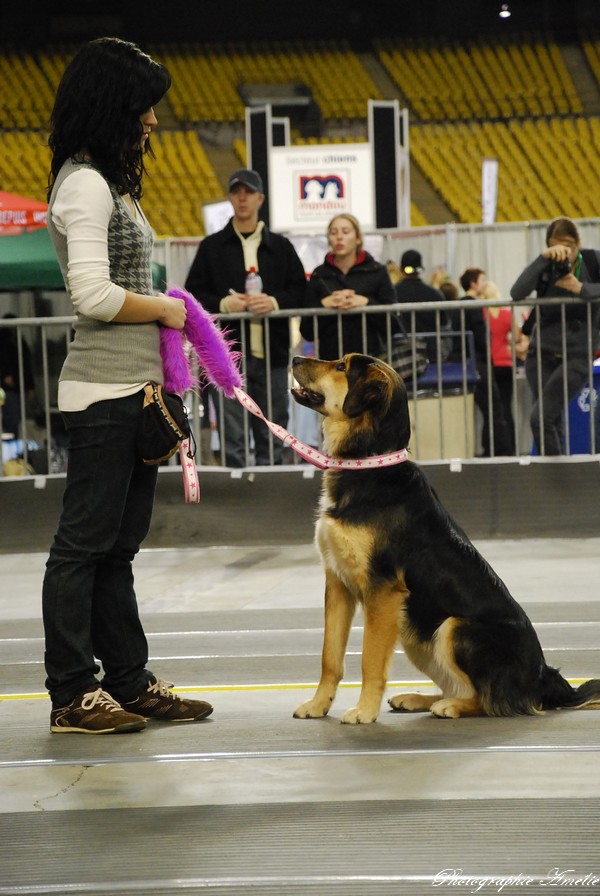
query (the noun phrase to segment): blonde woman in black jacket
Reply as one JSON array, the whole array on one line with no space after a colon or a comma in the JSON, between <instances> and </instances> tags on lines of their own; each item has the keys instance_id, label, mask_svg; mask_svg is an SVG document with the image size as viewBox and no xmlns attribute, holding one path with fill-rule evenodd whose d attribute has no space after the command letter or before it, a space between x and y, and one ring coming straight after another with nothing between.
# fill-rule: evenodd
<instances>
[{"instance_id":1,"label":"blonde woman in black jacket","mask_svg":"<svg viewBox=\"0 0 600 896\"><path fill-rule=\"evenodd\" d=\"M354 216L345 213L336 216L328 223L327 236L330 249L323 263L313 270L307 290L307 303L309 307L326 308L339 313L328 315L303 317L301 328L302 337L315 342L319 357L328 360L336 359L349 352L359 352L377 355L384 351L386 335L386 314L347 314L348 310L369 306L392 304L396 301L394 290L386 266L377 262L363 247L363 237L359 222Z\"/></svg>"}]
</instances>

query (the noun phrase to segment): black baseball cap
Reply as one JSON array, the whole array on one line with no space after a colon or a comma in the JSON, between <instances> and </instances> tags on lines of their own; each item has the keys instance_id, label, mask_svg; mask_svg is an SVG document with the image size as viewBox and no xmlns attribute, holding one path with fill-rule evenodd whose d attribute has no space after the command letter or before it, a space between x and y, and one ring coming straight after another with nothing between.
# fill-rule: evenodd
<instances>
[{"instance_id":1,"label":"black baseball cap","mask_svg":"<svg viewBox=\"0 0 600 896\"><path fill-rule=\"evenodd\" d=\"M231 192L234 187L240 184L255 192L264 193L262 178L257 171L248 169L239 169L232 174L229 179L228 192Z\"/></svg>"},{"instance_id":2,"label":"black baseball cap","mask_svg":"<svg viewBox=\"0 0 600 896\"><path fill-rule=\"evenodd\" d=\"M415 250L407 250L402 254L400 266L402 271L409 274L420 272L423 268L421 254Z\"/></svg>"}]
</instances>

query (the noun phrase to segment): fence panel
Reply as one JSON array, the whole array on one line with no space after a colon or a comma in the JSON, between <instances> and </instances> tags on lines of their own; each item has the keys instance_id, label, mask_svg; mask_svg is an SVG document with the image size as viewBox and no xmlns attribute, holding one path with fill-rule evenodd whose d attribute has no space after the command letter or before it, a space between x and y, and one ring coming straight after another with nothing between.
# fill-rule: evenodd
<instances>
[{"instance_id":1,"label":"fence panel","mask_svg":"<svg viewBox=\"0 0 600 896\"><path fill-rule=\"evenodd\" d=\"M486 315L485 355L479 353L471 332L465 328L465 310L509 308L514 327L520 327L526 314L543 304L555 304L562 309L564 357L568 360L565 307L577 299L530 299L526 307L502 300L460 300L452 303L454 316L460 325L449 333L440 327L440 313L436 313L437 329L424 334L435 348L426 371L406 381L413 432L410 447L413 458L419 461L486 460L542 458L549 453L544 442L544 401L538 401L542 433L539 446L533 443L530 416L536 398L513 344L510 374L503 373L505 395L509 393L514 435L512 451L502 450L498 411L504 395L497 387L491 352L490 315ZM72 317L1 319L0 328L3 348L0 358L2 369L2 391L0 395L0 434L2 438L1 476L65 475L68 447L57 403L58 374L71 337ZM592 323L600 308L600 300L587 304L587 379L574 397L570 397L568 379L563 371L563 395L560 409L564 428L563 456L598 453L600 439L599 412L600 370ZM414 334L414 314L418 311L448 311L447 301L361 308L341 313L321 308L273 312L267 319L281 317L289 319L291 354L318 354L318 327L323 316L337 316L340 356L344 353L341 314L359 314L362 319L363 351L367 346L367 322L370 314L386 314L387 352L392 350L394 317L401 311L410 335ZM223 418L223 396L213 390L185 395L198 448L197 463L202 466L224 466L227 435ZM300 439L320 448L319 415L289 402L289 429ZM245 469L254 466L252 422L244 411ZM300 335L299 322L304 316L313 318L315 343L306 343ZM543 342L539 341L530 363L537 365L539 379L546 356ZM442 342L452 336L453 358L443 360ZM271 469L276 469L274 436L268 432ZM287 450L282 465L300 467L301 461ZM228 319L252 319L252 314L227 315ZM267 393L272 393L267 362ZM269 400L264 410L269 419L272 409ZM13 358L13 370L7 370L8 358Z\"/></svg>"}]
</instances>

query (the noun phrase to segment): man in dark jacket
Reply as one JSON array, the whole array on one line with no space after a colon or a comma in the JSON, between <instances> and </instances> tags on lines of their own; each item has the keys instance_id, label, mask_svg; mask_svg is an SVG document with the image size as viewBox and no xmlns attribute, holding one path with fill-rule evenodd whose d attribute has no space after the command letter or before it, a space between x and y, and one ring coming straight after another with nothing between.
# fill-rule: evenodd
<instances>
[{"instance_id":1,"label":"man in dark jacket","mask_svg":"<svg viewBox=\"0 0 600 896\"><path fill-rule=\"evenodd\" d=\"M243 351L247 390L265 414L278 424L286 428L288 420L288 382L290 322L288 318L270 319L268 313L280 309L294 309L303 307L306 284L304 268L291 242L281 235L272 233L258 215L265 198L261 177L255 170L242 169L233 173L229 180L229 197L235 213L223 230L202 239L188 275L185 286L209 312L224 315L248 312L254 316L250 320L230 319L224 324L235 340L234 350ZM243 409L237 401L224 399L220 432L225 445L226 464L233 467L246 466L248 461ZM255 461L258 466L282 462L282 444L277 440L273 441L265 424L251 415L248 422L254 438ZM245 293L246 274L252 267L262 278L262 290L252 294Z\"/></svg>"},{"instance_id":2,"label":"man in dark jacket","mask_svg":"<svg viewBox=\"0 0 600 896\"><path fill-rule=\"evenodd\" d=\"M423 270L422 258L419 252L415 250L408 250L403 253L400 263L402 278L394 287L397 302L437 302L445 300L442 292L425 283L420 277ZM436 363L438 358L438 346L437 333L440 333L439 345L442 362L446 360L450 352L452 345L451 337L443 336L444 331L450 330L450 320L446 311L425 310L414 312L414 328L416 332L434 334L427 337L427 354L430 362ZM402 314L402 323L409 333L412 329L412 313L407 312Z\"/></svg>"}]
</instances>

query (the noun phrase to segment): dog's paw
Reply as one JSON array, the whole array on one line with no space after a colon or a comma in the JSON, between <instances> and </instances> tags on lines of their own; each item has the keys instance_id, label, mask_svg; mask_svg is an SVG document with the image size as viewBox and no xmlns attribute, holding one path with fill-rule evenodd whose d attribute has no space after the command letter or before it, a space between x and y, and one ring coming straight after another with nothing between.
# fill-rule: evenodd
<instances>
[{"instance_id":1,"label":"dog's paw","mask_svg":"<svg viewBox=\"0 0 600 896\"><path fill-rule=\"evenodd\" d=\"M461 714L461 706L454 698L447 698L445 699L439 699L431 705L431 713L438 718L451 718L453 719L460 718Z\"/></svg>"},{"instance_id":2,"label":"dog's paw","mask_svg":"<svg viewBox=\"0 0 600 896\"><path fill-rule=\"evenodd\" d=\"M378 712L362 708L358 705L347 710L341 717L341 723L354 725L359 724L368 724L376 721Z\"/></svg>"},{"instance_id":3,"label":"dog's paw","mask_svg":"<svg viewBox=\"0 0 600 896\"><path fill-rule=\"evenodd\" d=\"M326 708L322 706L314 700L308 700L299 705L293 713L293 718L306 719L310 719L321 718L327 715L330 705L329 703Z\"/></svg>"},{"instance_id":4,"label":"dog's paw","mask_svg":"<svg viewBox=\"0 0 600 896\"><path fill-rule=\"evenodd\" d=\"M475 695L470 697L451 697L435 700L431 706L431 711L437 718L448 718L473 717L485 715L480 701L478 697Z\"/></svg>"},{"instance_id":5,"label":"dog's paw","mask_svg":"<svg viewBox=\"0 0 600 896\"><path fill-rule=\"evenodd\" d=\"M394 711L412 713L429 711L433 703L439 699L439 695L434 697L416 693L410 693L406 694L400 694L392 696L387 702Z\"/></svg>"}]
</instances>

